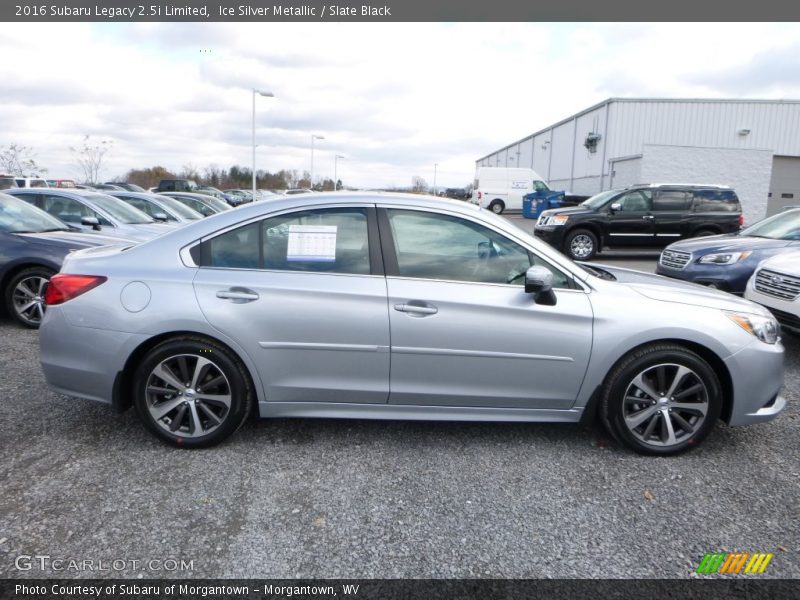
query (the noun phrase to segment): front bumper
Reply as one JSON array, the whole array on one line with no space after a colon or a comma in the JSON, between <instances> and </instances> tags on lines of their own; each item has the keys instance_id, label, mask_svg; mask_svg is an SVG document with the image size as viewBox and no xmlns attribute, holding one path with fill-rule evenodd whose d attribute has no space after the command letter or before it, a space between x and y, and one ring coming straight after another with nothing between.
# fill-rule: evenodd
<instances>
[{"instance_id":1,"label":"front bumper","mask_svg":"<svg viewBox=\"0 0 800 600\"><path fill-rule=\"evenodd\" d=\"M732 408L728 425L733 426L746 425L771 421L786 408L786 401L780 394L783 383L784 369L783 362L784 348L780 342L773 345L757 341L724 360L733 381L733 397Z\"/></svg>"},{"instance_id":2,"label":"front bumper","mask_svg":"<svg viewBox=\"0 0 800 600\"><path fill-rule=\"evenodd\" d=\"M663 266L659 260L656 269L656 274L703 285L712 285L721 290L738 295L743 295L748 279L752 275L753 267L745 264L725 265L700 264L695 261L690 263L683 269L677 269Z\"/></svg>"},{"instance_id":3,"label":"front bumper","mask_svg":"<svg viewBox=\"0 0 800 600\"><path fill-rule=\"evenodd\" d=\"M746 288L745 297L769 309L784 329L796 334L800 335L800 298L793 300L787 300L774 297L760 292L751 284Z\"/></svg>"},{"instance_id":4,"label":"front bumper","mask_svg":"<svg viewBox=\"0 0 800 600\"><path fill-rule=\"evenodd\" d=\"M558 250L562 250L565 235L563 226L549 227L540 227L536 226L534 229L534 234L537 238L541 239Z\"/></svg>"}]
</instances>

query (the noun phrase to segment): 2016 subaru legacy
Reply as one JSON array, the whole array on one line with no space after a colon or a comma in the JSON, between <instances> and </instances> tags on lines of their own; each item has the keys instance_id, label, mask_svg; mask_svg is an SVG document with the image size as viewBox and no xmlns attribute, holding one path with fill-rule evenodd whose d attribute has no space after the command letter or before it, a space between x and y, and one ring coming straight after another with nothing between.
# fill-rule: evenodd
<instances>
[{"instance_id":1,"label":"2016 subaru legacy","mask_svg":"<svg viewBox=\"0 0 800 600\"><path fill-rule=\"evenodd\" d=\"M182 447L211 446L231 435L253 411L264 417L341 417L391 419L578 422L596 412L614 437L637 452L667 456L698 445L720 418L733 426L770 421L782 411L783 350L776 321L765 308L724 293L624 269L579 266L502 218L470 204L419 196L335 193L296 196L247 206L209 217L127 250L101 248L72 253L46 290L47 310L41 330L41 361L48 383L60 392L125 408L133 405L147 428L163 440Z\"/></svg>"}]
</instances>

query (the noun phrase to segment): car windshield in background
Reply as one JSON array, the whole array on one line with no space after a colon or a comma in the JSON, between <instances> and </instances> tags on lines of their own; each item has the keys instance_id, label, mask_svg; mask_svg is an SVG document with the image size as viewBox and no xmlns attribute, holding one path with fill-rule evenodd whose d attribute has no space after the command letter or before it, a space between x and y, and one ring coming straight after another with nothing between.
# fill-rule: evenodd
<instances>
[{"instance_id":1,"label":"car windshield in background","mask_svg":"<svg viewBox=\"0 0 800 600\"><path fill-rule=\"evenodd\" d=\"M581 203L581 206L587 206L591 208L597 208L603 206L613 195L617 194L621 190L607 190L609 191L602 192L594 196L593 196Z\"/></svg>"},{"instance_id":2,"label":"car windshield in background","mask_svg":"<svg viewBox=\"0 0 800 600\"><path fill-rule=\"evenodd\" d=\"M163 198L159 198L159 202L169 207L170 210L176 214L188 220L197 220L202 218L202 216L192 209L178 201L168 196L163 196Z\"/></svg>"},{"instance_id":3,"label":"car windshield in background","mask_svg":"<svg viewBox=\"0 0 800 600\"><path fill-rule=\"evenodd\" d=\"M791 212L783 212L763 220L741 231L740 235L745 236L749 236L788 240L800 240L800 210Z\"/></svg>"},{"instance_id":4,"label":"car windshield in background","mask_svg":"<svg viewBox=\"0 0 800 600\"><path fill-rule=\"evenodd\" d=\"M214 208L218 211L223 211L228 210L232 207L225 202L213 196L208 195L204 193L202 200Z\"/></svg>"},{"instance_id":5,"label":"car windshield in background","mask_svg":"<svg viewBox=\"0 0 800 600\"><path fill-rule=\"evenodd\" d=\"M113 217L122 223L129 224L135 224L152 223L155 221L144 213L116 198L103 194L92 194L85 197L107 212Z\"/></svg>"},{"instance_id":6,"label":"car windshield in background","mask_svg":"<svg viewBox=\"0 0 800 600\"><path fill-rule=\"evenodd\" d=\"M38 233L46 231L64 231L68 229L64 223L59 220L19 199L3 194L0 200L0 230L9 233Z\"/></svg>"}]
</instances>

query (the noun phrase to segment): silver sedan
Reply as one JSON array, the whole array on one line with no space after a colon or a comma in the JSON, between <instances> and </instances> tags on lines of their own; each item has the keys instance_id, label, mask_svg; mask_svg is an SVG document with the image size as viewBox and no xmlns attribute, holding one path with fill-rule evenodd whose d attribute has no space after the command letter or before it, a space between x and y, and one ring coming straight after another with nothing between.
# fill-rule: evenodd
<instances>
[{"instance_id":1,"label":"silver sedan","mask_svg":"<svg viewBox=\"0 0 800 600\"><path fill-rule=\"evenodd\" d=\"M783 349L776 320L759 305L716 291L630 270L578 265L505 220L471 204L418 196L334 193L288 197L215 215L126 250L105 248L72 252L46 290L47 311L41 329L41 362L49 385L65 394L111 404L120 410L133 405L145 426L159 438L182 447L211 446L231 435L253 412L263 417L333 417L485 421L576 422L597 416L620 443L639 453L665 455L686 451L701 442L720 418L732 426L770 421L782 411Z\"/></svg>"}]
</instances>

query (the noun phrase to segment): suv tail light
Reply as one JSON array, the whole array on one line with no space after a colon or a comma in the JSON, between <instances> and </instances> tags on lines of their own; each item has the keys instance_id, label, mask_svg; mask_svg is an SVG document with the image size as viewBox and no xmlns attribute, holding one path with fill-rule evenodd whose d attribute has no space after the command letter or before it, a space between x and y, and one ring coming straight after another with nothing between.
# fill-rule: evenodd
<instances>
[{"instance_id":1,"label":"suv tail light","mask_svg":"<svg viewBox=\"0 0 800 600\"><path fill-rule=\"evenodd\" d=\"M47 306L57 305L68 301L100 285L106 281L108 277L102 276L64 274L60 273L55 275L50 279L45 292L44 299Z\"/></svg>"},{"instance_id":2,"label":"suv tail light","mask_svg":"<svg viewBox=\"0 0 800 600\"><path fill-rule=\"evenodd\" d=\"M480 192L477 192L477 199L480 200L482 199L482 192L478 191Z\"/></svg>"},{"instance_id":3,"label":"suv tail light","mask_svg":"<svg viewBox=\"0 0 800 600\"><path fill-rule=\"evenodd\" d=\"M742 227L744 226L744 218L743 214L740 214L739 217L739 226Z\"/></svg>"}]
</instances>

